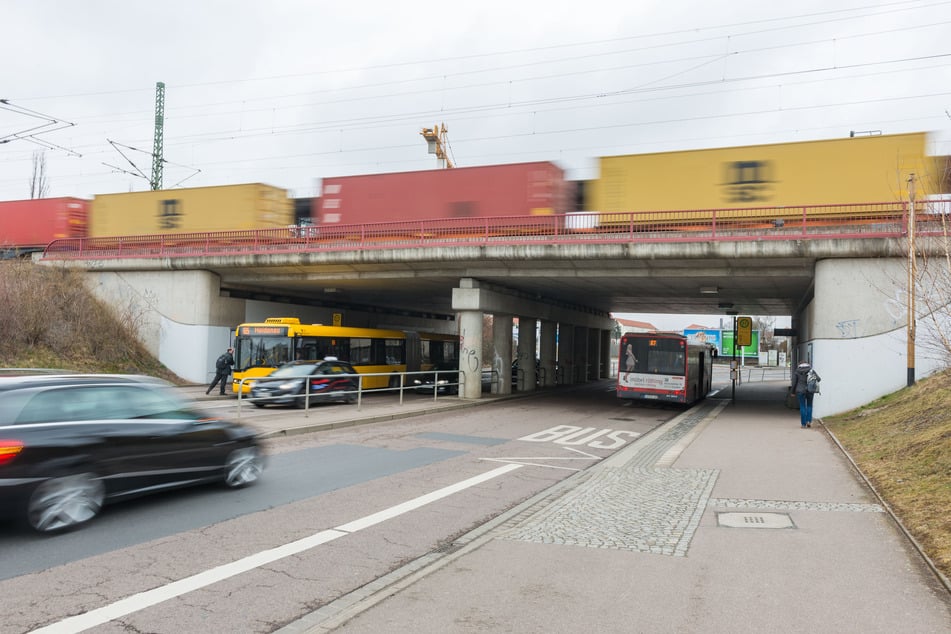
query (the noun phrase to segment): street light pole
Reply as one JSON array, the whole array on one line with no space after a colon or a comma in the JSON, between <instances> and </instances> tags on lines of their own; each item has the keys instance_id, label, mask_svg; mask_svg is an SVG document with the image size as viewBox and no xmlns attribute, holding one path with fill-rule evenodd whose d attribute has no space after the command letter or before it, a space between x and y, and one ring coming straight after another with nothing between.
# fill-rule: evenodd
<instances>
[{"instance_id":1,"label":"street light pole","mask_svg":"<svg viewBox=\"0 0 951 634\"><path fill-rule=\"evenodd\" d=\"M910 174L908 181L909 209L908 214L908 225L907 229L909 246L908 255L908 271L907 294L908 298L907 331L907 386L909 387L915 384L915 349L916 327L915 291L916 275L915 230L915 174Z\"/></svg>"}]
</instances>

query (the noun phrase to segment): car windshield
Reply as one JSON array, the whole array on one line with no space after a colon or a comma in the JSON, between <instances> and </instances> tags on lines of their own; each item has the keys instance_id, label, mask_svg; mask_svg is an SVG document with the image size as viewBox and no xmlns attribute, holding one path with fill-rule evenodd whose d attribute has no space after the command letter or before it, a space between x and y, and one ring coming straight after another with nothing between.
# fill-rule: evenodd
<instances>
[{"instance_id":1,"label":"car windshield","mask_svg":"<svg viewBox=\"0 0 951 634\"><path fill-rule=\"evenodd\" d=\"M272 377L280 378L299 377L303 377L308 376L314 373L315 366L310 364L304 364L300 365L288 365L280 367L271 374Z\"/></svg>"}]
</instances>

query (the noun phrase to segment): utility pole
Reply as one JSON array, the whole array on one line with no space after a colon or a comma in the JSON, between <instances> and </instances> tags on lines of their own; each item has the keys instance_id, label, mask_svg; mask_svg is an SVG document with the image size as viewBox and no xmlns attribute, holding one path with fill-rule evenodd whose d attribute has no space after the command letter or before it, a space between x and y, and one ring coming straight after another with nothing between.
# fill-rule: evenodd
<instances>
[{"instance_id":1,"label":"utility pole","mask_svg":"<svg viewBox=\"0 0 951 634\"><path fill-rule=\"evenodd\" d=\"M907 293L908 297L907 332L907 386L909 387L915 384L915 354L916 320L915 295L916 273L915 232L916 227L915 214L915 175L911 174L908 179L908 193L909 197L908 214L908 228L907 226L909 248L908 253L908 272Z\"/></svg>"},{"instance_id":2,"label":"utility pole","mask_svg":"<svg viewBox=\"0 0 951 634\"><path fill-rule=\"evenodd\" d=\"M736 389L736 385L738 373L738 369L736 359L737 335L737 320L738 310L728 310L727 314L732 316L733 320L732 358L730 366L731 370L730 375L732 387L731 394L731 402L735 404Z\"/></svg>"},{"instance_id":3,"label":"utility pole","mask_svg":"<svg viewBox=\"0 0 951 634\"><path fill-rule=\"evenodd\" d=\"M164 159L163 154L164 119L165 86L164 82L158 82L156 86L155 109L155 120L154 137L152 157L152 167L150 183L151 190L158 190L162 189Z\"/></svg>"}]
</instances>

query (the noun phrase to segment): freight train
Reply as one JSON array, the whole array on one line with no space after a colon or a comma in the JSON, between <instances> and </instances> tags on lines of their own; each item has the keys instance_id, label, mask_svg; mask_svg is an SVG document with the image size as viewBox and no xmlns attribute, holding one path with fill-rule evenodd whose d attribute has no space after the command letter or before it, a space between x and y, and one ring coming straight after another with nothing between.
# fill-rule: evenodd
<instances>
[{"instance_id":1,"label":"freight train","mask_svg":"<svg viewBox=\"0 0 951 634\"><path fill-rule=\"evenodd\" d=\"M835 206L878 203L875 213L899 210L900 201L907 200L909 176L916 175L918 197L949 192L947 157L928 156L926 132L778 144L600 157L598 179L572 182L554 162L539 162L324 178L317 198L293 199L282 188L253 184L97 195L90 201L71 198L0 202L0 248L21 252L39 249L56 238L138 236L292 227L292 237L319 236L319 227L400 221L467 220L496 217L542 218L567 214L563 225L569 230L590 230L630 221L634 211L642 223L674 216L699 223L711 218L781 221L784 208L790 217L838 213ZM571 218L572 212L589 212L582 223Z\"/></svg>"}]
</instances>

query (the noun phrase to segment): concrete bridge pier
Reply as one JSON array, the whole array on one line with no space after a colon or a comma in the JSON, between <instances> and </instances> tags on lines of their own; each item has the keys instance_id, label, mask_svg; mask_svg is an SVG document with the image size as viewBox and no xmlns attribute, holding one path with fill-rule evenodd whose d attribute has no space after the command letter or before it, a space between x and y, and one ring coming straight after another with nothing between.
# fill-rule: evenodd
<instances>
[{"instance_id":1,"label":"concrete bridge pier","mask_svg":"<svg viewBox=\"0 0 951 634\"><path fill-rule=\"evenodd\" d=\"M519 371L518 376L514 377L519 391L534 391L536 387L536 347L537 342L536 333L537 322L533 317L519 316L519 335L517 357Z\"/></svg>"},{"instance_id":2,"label":"concrete bridge pier","mask_svg":"<svg viewBox=\"0 0 951 634\"><path fill-rule=\"evenodd\" d=\"M852 409L906 386L908 365L907 262L900 258L838 258L820 260L816 263L814 291L803 310L793 317L792 325L798 330L791 370L802 360L811 362L821 377L821 394L814 399L814 415L820 417ZM916 377L923 378L946 366L948 352L941 343L941 332L948 332L947 314L946 305L947 289L918 288L918 305L915 361Z\"/></svg>"},{"instance_id":3,"label":"concrete bridge pier","mask_svg":"<svg viewBox=\"0 0 951 634\"><path fill-rule=\"evenodd\" d=\"M497 394L512 394L512 371L511 364L513 344L512 340L513 320L512 315L501 315L495 314L493 318L493 335L494 353L491 363L493 382L491 392Z\"/></svg>"},{"instance_id":4,"label":"concrete bridge pier","mask_svg":"<svg viewBox=\"0 0 951 634\"><path fill-rule=\"evenodd\" d=\"M583 307L573 308L551 305L537 298L526 298L507 289L486 284L472 278L461 278L458 287L453 289L452 308L460 314L460 335L467 351L463 356L460 366L465 384L465 398L480 398L481 390L477 392L472 386L481 383L481 367L477 368L465 357L474 355L469 349L473 340L469 332L478 322L481 334L482 314L494 315L493 339L500 361L492 365L501 381L497 388L500 393L511 393L511 348L513 316L519 315L519 365L524 386L518 388L528 390L535 388L535 349L539 347L543 381L547 384L569 384L587 380L588 375L584 370L592 361L588 358L593 354L595 367L600 366L599 347L589 351L589 337L596 337L598 331L610 331L613 322L608 315L586 311ZM536 347L536 321L541 321L541 345ZM560 365L555 372L555 358ZM562 358L566 367L561 367Z\"/></svg>"},{"instance_id":5,"label":"concrete bridge pier","mask_svg":"<svg viewBox=\"0 0 951 634\"><path fill-rule=\"evenodd\" d=\"M114 270L106 271L88 270L86 274L87 285L97 297L115 309L119 318L129 324L137 333L144 346L175 374L184 379L198 383L206 382L213 376L214 360L231 344L231 330L245 319L246 301L221 296L218 276L210 272L198 270L171 271L165 270Z\"/></svg>"},{"instance_id":6,"label":"concrete bridge pier","mask_svg":"<svg viewBox=\"0 0 951 634\"><path fill-rule=\"evenodd\" d=\"M540 336L539 348L540 384L545 387L550 387L556 384L557 357L556 354L556 340L557 324L549 320L541 320L539 330L539 338Z\"/></svg>"}]
</instances>

